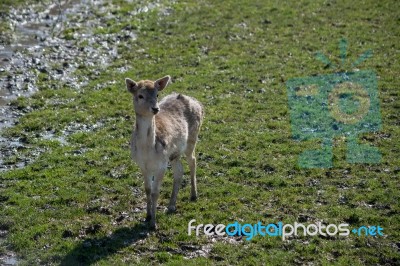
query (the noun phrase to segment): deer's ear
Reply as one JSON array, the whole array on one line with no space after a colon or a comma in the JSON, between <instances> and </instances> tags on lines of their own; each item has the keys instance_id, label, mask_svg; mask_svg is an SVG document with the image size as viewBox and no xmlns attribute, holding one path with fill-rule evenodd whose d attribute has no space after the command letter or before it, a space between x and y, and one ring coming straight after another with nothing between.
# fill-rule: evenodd
<instances>
[{"instance_id":1,"label":"deer's ear","mask_svg":"<svg viewBox=\"0 0 400 266\"><path fill-rule=\"evenodd\" d=\"M128 78L125 79L127 89L129 92L133 94L138 87L137 88L137 83L134 81Z\"/></svg>"},{"instance_id":2,"label":"deer's ear","mask_svg":"<svg viewBox=\"0 0 400 266\"><path fill-rule=\"evenodd\" d=\"M155 88L156 88L160 91L161 91L167 86L171 79L172 78L168 75L164 77L159 79L154 82Z\"/></svg>"}]
</instances>

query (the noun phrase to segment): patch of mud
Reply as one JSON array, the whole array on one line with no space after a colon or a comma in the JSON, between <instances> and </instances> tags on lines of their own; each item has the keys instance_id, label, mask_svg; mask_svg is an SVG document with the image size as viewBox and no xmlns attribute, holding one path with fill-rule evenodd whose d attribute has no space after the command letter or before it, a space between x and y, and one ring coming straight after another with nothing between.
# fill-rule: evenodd
<instances>
[{"instance_id":1,"label":"patch of mud","mask_svg":"<svg viewBox=\"0 0 400 266\"><path fill-rule=\"evenodd\" d=\"M39 148L31 149L29 145L25 143L24 137L16 138L6 138L0 137L0 151L2 155L0 158L0 173L2 171L20 168L24 167L35 161L41 154L47 151L47 149ZM56 132L52 130L42 132L37 135L40 139L59 142L63 146L69 145L68 141L68 137L73 134L80 132L95 132L104 126L103 122L100 121L96 123L89 125L81 123L73 122L66 126L61 132L61 134L56 134ZM83 147L72 152L74 156L82 155L90 149Z\"/></svg>"},{"instance_id":2,"label":"patch of mud","mask_svg":"<svg viewBox=\"0 0 400 266\"><path fill-rule=\"evenodd\" d=\"M3 19L7 21L14 33L8 44L5 40L0 40L0 112L5 119L0 120L0 129L13 119L3 110L9 108L8 103L19 96L29 96L38 91L37 78L39 74L47 77L53 85L58 84L54 89L65 85L73 89L79 90L83 86L87 85L89 77L78 77L74 73L77 68L89 68L96 74L107 68L111 62L119 58L117 47L123 41L136 38L136 34L129 29L113 34L94 34L95 30L104 26L106 20L113 19L117 22L121 19L111 12L113 6L108 1L90 0L67 0L52 5L48 8L38 5L32 6L28 9L12 9ZM122 70L129 70L129 65Z\"/></svg>"},{"instance_id":3,"label":"patch of mud","mask_svg":"<svg viewBox=\"0 0 400 266\"><path fill-rule=\"evenodd\" d=\"M0 252L0 265L5 266L17 265L18 263L17 255L13 252L9 250L4 251L6 252ZM8 227L6 228L2 225L0 225L0 246L4 246L6 245L5 241L8 234Z\"/></svg>"},{"instance_id":4,"label":"patch of mud","mask_svg":"<svg viewBox=\"0 0 400 266\"><path fill-rule=\"evenodd\" d=\"M2 13L2 19L8 22L14 33L11 40L0 39L0 107L5 105L20 95L29 96L39 90L36 84L38 74L42 73L59 83L78 90L89 82L87 77L77 77L73 72L78 68L90 68L95 75L108 67L110 63L119 57L117 47L124 44L128 40L136 39L136 33L128 26L123 30L117 33L103 34L95 34L96 30L107 27L106 22L112 19L116 24L124 20L116 12L111 11L119 8L104 0L61 0L45 9L42 5L34 5L24 9L13 9L7 14ZM159 3L151 3L141 7L138 2L138 8L130 12L129 16L134 16L138 14L147 12L159 6ZM160 12L164 15L169 15L171 10L166 8ZM127 71L131 66L120 67L120 71Z\"/></svg>"},{"instance_id":5,"label":"patch of mud","mask_svg":"<svg viewBox=\"0 0 400 266\"><path fill-rule=\"evenodd\" d=\"M43 148L39 148L31 149L25 142L24 137L16 138L4 138L0 137L0 152L2 153L2 157L0 157L0 172L12 169L22 168L28 165L33 162L43 153L48 150Z\"/></svg>"},{"instance_id":6,"label":"patch of mud","mask_svg":"<svg viewBox=\"0 0 400 266\"><path fill-rule=\"evenodd\" d=\"M18 265L18 260L15 253L11 252L7 252L6 254L2 255L0 255L0 262L2 266L9 266Z\"/></svg>"},{"instance_id":7,"label":"patch of mud","mask_svg":"<svg viewBox=\"0 0 400 266\"><path fill-rule=\"evenodd\" d=\"M6 104L9 100L22 95L29 95L33 93L38 89L35 87L36 73L29 71L20 72L23 70L30 70L36 66L39 66L41 62L39 53L43 51L45 47L48 47L48 41L60 26L71 6L79 1L62 1L57 4L53 4L45 9L39 6L33 6L28 9L11 9L9 13L2 15L4 20L7 21L13 34L9 40L0 40L0 72L3 76L0 80L0 91L1 100L0 104Z\"/></svg>"}]
</instances>

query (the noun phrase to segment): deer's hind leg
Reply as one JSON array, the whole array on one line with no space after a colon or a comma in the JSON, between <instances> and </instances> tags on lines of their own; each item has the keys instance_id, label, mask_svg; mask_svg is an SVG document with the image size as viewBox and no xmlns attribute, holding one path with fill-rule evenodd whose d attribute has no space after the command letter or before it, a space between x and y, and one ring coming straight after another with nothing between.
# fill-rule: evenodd
<instances>
[{"instance_id":1,"label":"deer's hind leg","mask_svg":"<svg viewBox=\"0 0 400 266\"><path fill-rule=\"evenodd\" d=\"M197 198L197 189L196 170L196 165L195 150L196 143L195 141L191 141L187 143L187 148L185 152L186 158L190 169L191 185L191 195L190 199L194 202Z\"/></svg>"},{"instance_id":2,"label":"deer's hind leg","mask_svg":"<svg viewBox=\"0 0 400 266\"><path fill-rule=\"evenodd\" d=\"M176 159L172 161L171 160L171 164L173 172L174 179L173 184L173 188L168 208L168 212L172 213L176 211L176 205L177 197L181 183L182 178L183 174L183 167L181 162L179 158Z\"/></svg>"}]
</instances>

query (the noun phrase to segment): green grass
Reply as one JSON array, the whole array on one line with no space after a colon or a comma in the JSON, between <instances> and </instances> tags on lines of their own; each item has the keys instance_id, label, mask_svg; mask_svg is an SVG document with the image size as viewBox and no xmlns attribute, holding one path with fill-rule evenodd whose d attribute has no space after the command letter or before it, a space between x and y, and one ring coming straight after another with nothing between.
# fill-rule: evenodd
<instances>
[{"instance_id":1,"label":"green grass","mask_svg":"<svg viewBox=\"0 0 400 266\"><path fill-rule=\"evenodd\" d=\"M7 242L20 257L22 265L43 264L77 265L82 264L110 265L143 264L195 265L228 264L255 265L314 264L330 265L399 264L400 221L399 192L399 81L399 4L395 1L366 1L357 5L346 1L304 1L288 4L284 2L249 1L188 1L162 4L173 9L168 17L160 14L158 9L132 17L126 14L138 4L115 0L114 12L121 14L120 22L98 30L99 34L117 32L131 23L139 39L124 41L119 46L120 59L105 71L92 78L89 85L77 91L63 85L52 91L50 81L42 80L39 92L30 98L20 98L12 104L22 109L34 108L20 119L18 125L5 131L3 135L24 138L29 148L19 151L13 161L36 150L45 151L31 164L24 168L1 173L0 228L10 230ZM318 139L299 142L292 140L288 102L285 82L290 78L332 73L313 57L318 50L339 64L338 40L346 38L349 44L347 57L350 63L368 49L373 50L374 56L358 67L377 72L382 124L380 132L363 134L362 142L378 147L382 155L381 164L350 164L345 161L346 145L344 137L334 138L333 169L301 169L296 162L301 151L318 147ZM158 231L149 233L142 223L145 215L145 202L142 178L137 166L130 161L128 144L134 119L131 97L124 87L124 78L155 79L170 74L174 81L167 90L181 92L197 98L205 105L206 114L197 149L199 198L197 202L189 202L190 186L187 173L177 200L177 214L169 215L158 209ZM276 237L256 237L251 241L232 239L188 236L187 225L192 218L199 223L227 224L237 220L243 223L300 222L349 223L352 228L363 225L381 225L386 237L299 237L284 241ZM172 175L169 171L163 183L159 205L166 207L172 187ZM66 144L39 136L48 131L66 140ZM90 75L90 69L80 68L75 75ZM126 65L133 66L126 74L115 69ZM196 249L206 250L207 258L196 254ZM68 126L79 130L74 133L65 133ZM99 84L106 84L103 89L94 89ZM116 84L106 83L114 79Z\"/></svg>"},{"instance_id":2,"label":"green grass","mask_svg":"<svg viewBox=\"0 0 400 266\"><path fill-rule=\"evenodd\" d=\"M0 3L0 10L4 12L7 12L10 8L11 7L18 7L26 5L33 3L36 3L41 1L39 0L3 0Z\"/></svg>"}]
</instances>

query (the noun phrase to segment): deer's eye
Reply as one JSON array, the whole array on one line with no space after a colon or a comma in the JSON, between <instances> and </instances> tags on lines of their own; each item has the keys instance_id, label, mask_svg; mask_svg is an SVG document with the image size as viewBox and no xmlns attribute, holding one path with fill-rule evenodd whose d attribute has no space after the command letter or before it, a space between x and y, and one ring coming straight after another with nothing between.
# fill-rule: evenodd
<instances>
[{"instance_id":1,"label":"deer's eye","mask_svg":"<svg viewBox=\"0 0 400 266\"><path fill-rule=\"evenodd\" d=\"M143 95L139 95L138 97L139 99L143 99L144 98Z\"/></svg>"},{"instance_id":2,"label":"deer's eye","mask_svg":"<svg viewBox=\"0 0 400 266\"><path fill-rule=\"evenodd\" d=\"M159 94L158 96L158 93L156 97L158 98Z\"/></svg>"}]
</instances>

